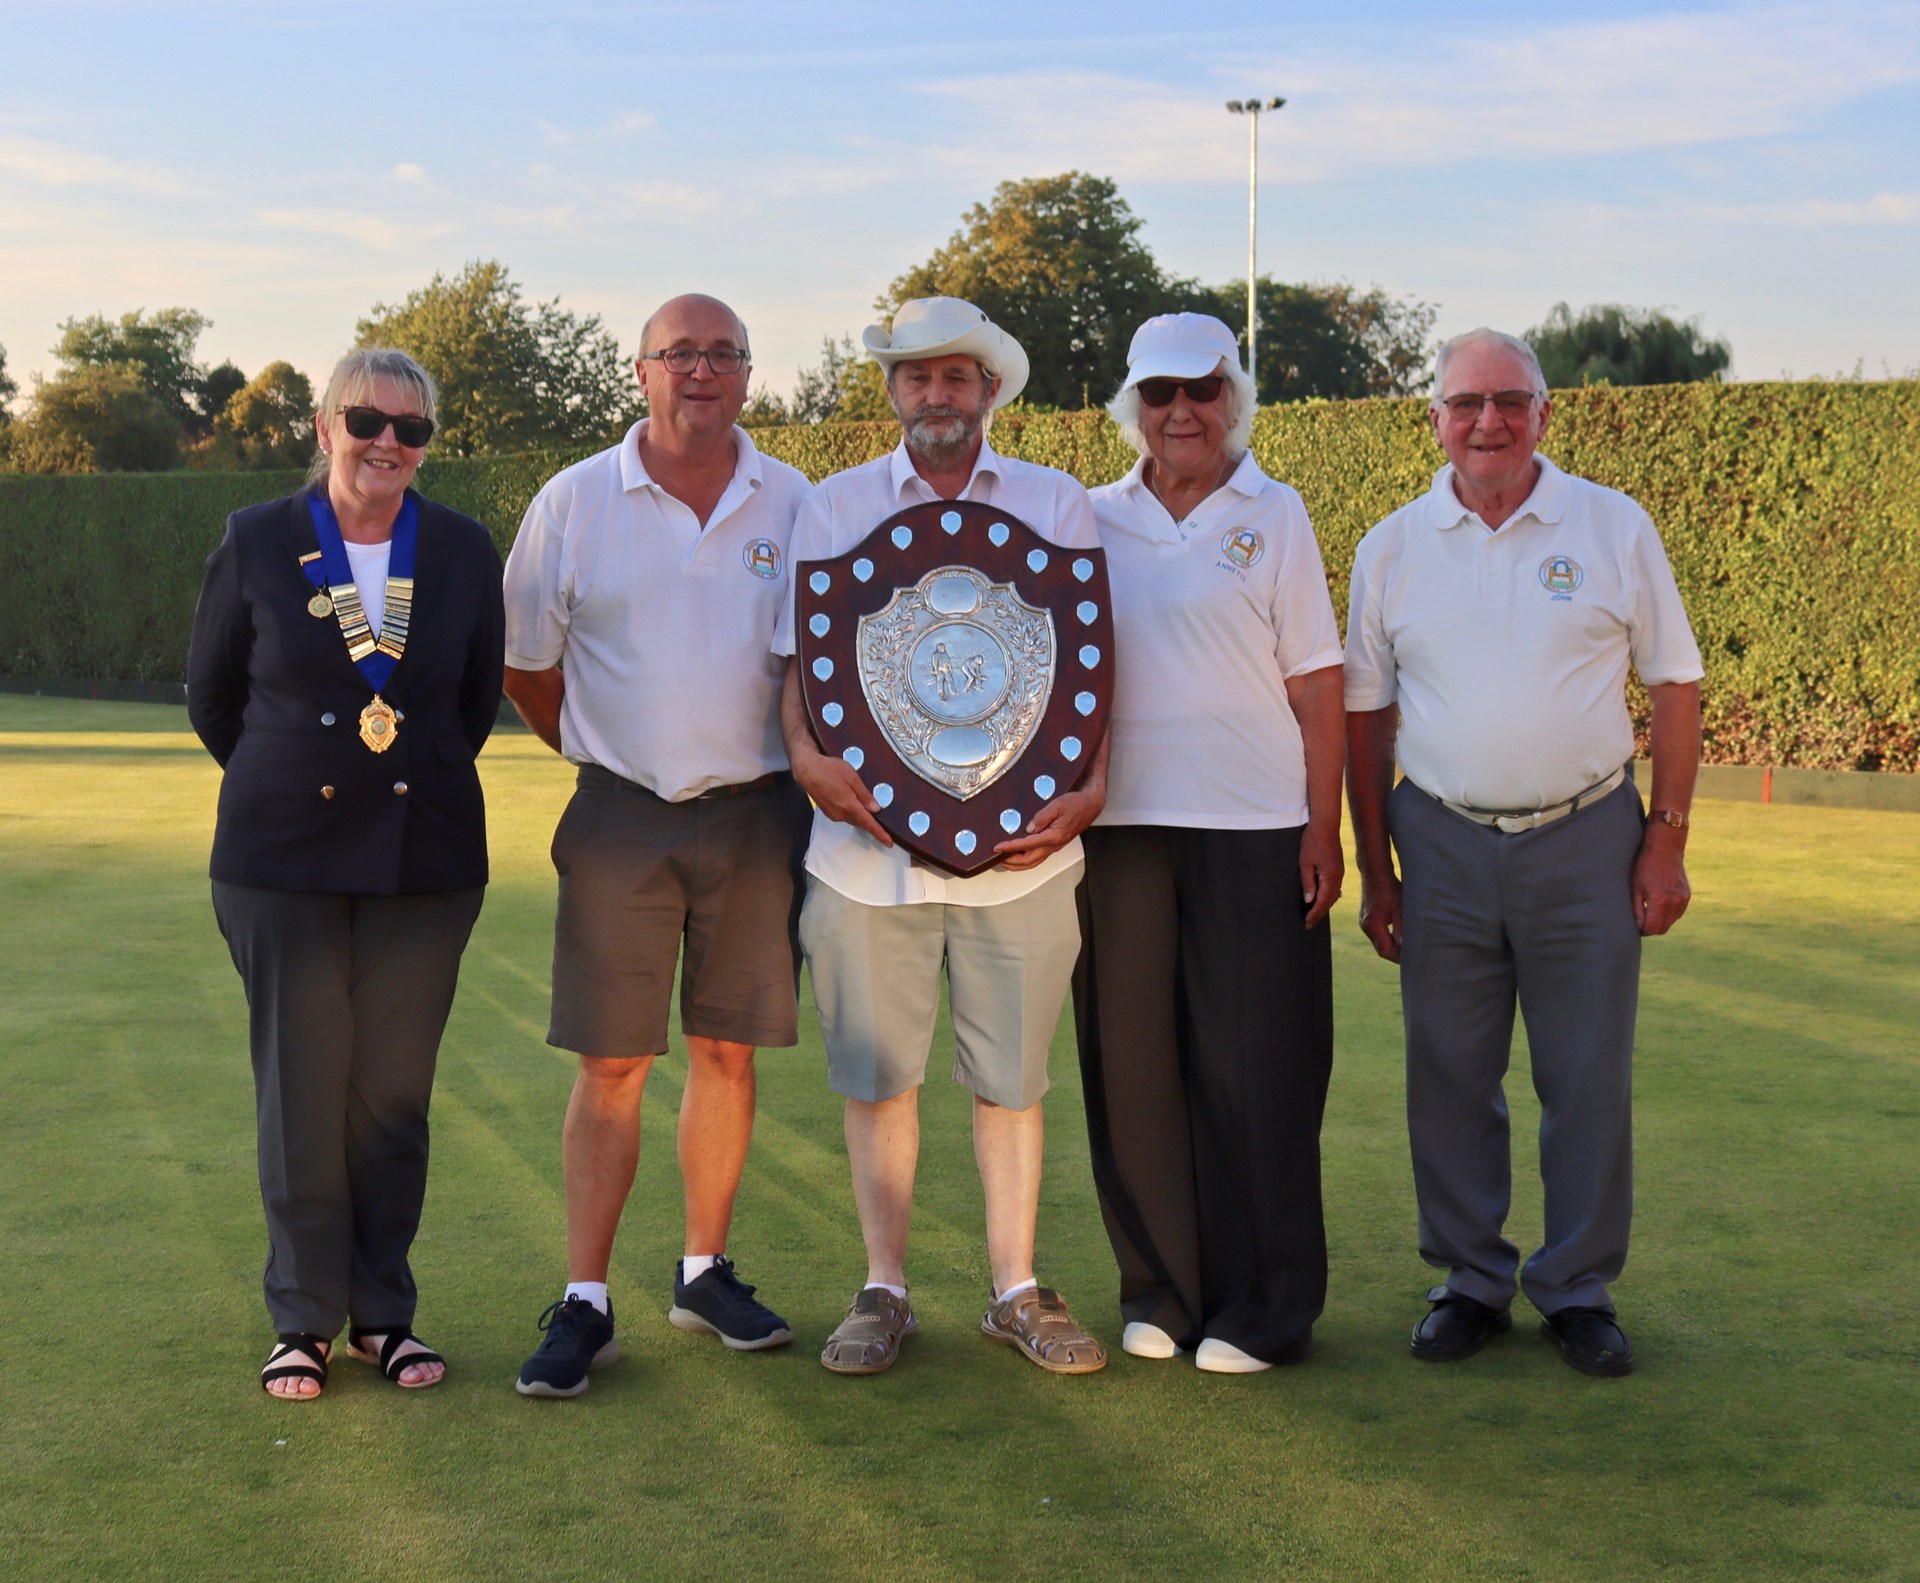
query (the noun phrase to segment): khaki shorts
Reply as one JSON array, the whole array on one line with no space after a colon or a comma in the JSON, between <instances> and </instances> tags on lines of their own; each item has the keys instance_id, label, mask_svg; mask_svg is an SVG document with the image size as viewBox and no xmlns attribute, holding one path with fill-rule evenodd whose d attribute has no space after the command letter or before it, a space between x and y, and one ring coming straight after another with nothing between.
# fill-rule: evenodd
<instances>
[{"instance_id":1,"label":"khaki shorts","mask_svg":"<svg viewBox=\"0 0 1920 1583\"><path fill-rule=\"evenodd\" d=\"M810 876L800 929L829 1058L829 1087L848 1098L878 1103L923 1083L938 1011L941 968L945 963L956 1048L953 1078L982 1099L1021 1111L1040 1101L1048 1089L1047 1058L1080 947L1074 891L1082 870L1078 866L1020 898L984 908L927 902L880 907L856 903Z\"/></svg>"},{"instance_id":2,"label":"khaki shorts","mask_svg":"<svg viewBox=\"0 0 1920 1583\"><path fill-rule=\"evenodd\" d=\"M808 800L787 775L768 787L729 796L670 802L601 768L586 764L553 838L552 859L559 876L549 1044L602 1057L640 1057L666 1051L674 971L682 947L680 1011L683 1034L759 1046L797 1044L798 919L801 865L811 821Z\"/></svg>"}]
</instances>

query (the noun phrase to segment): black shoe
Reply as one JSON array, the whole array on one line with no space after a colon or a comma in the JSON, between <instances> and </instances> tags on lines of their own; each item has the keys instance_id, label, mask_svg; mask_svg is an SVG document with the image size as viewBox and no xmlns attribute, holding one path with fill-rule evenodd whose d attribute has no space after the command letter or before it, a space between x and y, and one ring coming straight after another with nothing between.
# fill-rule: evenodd
<instances>
[{"instance_id":1,"label":"black shoe","mask_svg":"<svg viewBox=\"0 0 1920 1583\"><path fill-rule=\"evenodd\" d=\"M738 1280L732 1261L720 1256L711 1267L689 1283L682 1280L677 1262L674 1283L674 1304L666 1317L678 1328L715 1335L731 1350L757 1350L781 1346L792 1338L786 1321L754 1299L755 1288Z\"/></svg>"},{"instance_id":2,"label":"black shoe","mask_svg":"<svg viewBox=\"0 0 1920 1583\"><path fill-rule=\"evenodd\" d=\"M515 1388L522 1395L568 1398L582 1394L589 1386L589 1372L619 1359L620 1353L610 1306L604 1315L587 1299L571 1295L545 1309L537 1324L546 1333L538 1349L522 1367Z\"/></svg>"},{"instance_id":3,"label":"black shoe","mask_svg":"<svg viewBox=\"0 0 1920 1583\"><path fill-rule=\"evenodd\" d=\"M1540 1334L1557 1344L1565 1361L1579 1372L1602 1377L1620 1376L1631 1372L1635 1363L1632 1345L1619 1326L1612 1308L1569 1307L1543 1317Z\"/></svg>"},{"instance_id":4,"label":"black shoe","mask_svg":"<svg viewBox=\"0 0 1920 1583\"><path fill-rule=\"evenodd\" d=\"M1494 1308L1443 1286L1431 1288L1427 1300L1433 1305L1428 1314L1414 1327L1410 1340L1410 1355L1422 1361L1443 1362L1463 1360L1478 1353L1488 1340L1511 1329L1511 1315L1505 1308Z\"/></svg>"}]
</instances>

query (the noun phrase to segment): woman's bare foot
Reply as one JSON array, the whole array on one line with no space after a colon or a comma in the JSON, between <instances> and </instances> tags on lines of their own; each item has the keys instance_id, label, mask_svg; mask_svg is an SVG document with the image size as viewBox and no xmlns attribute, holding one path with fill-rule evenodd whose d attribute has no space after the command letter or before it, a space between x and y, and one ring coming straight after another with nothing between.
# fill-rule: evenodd
<instances>
[{"instance_id":1,"label":"woman's bare foot","mask_svg":"<svg viewBox=\"0 0 1920 1583\"><path fill-rule=\"evenodd\" d=\"M411 1335L400 1341L394 1360L403 1363L393 1381L404 1389L420 1389L436 1384L445 1376L446 1366L427 1345ZM349 1355L379 1367L383 1350L387 1341L388 1332L359 1331L354 1333ZM416 1354L423 1354L429 1361L404 1365L404 1360Z\"/></svg>"},{"instance_id":2,"label":"woman's bare foot","mask_svg":"<svg viewBox=\"0 0 1920 1583\"><path fill-rule=\"evenodd\" d=\"M262 1386L267 1393L283 1400L306 1400L318 1397L322 1392L331 1350L329 1343L310 1337L300 1337L278 1343L263 1369ZM294 1369L306 1372L284 1374L272 1379L265 1377L277 1369Z\"/></svg>"}]
</instances>

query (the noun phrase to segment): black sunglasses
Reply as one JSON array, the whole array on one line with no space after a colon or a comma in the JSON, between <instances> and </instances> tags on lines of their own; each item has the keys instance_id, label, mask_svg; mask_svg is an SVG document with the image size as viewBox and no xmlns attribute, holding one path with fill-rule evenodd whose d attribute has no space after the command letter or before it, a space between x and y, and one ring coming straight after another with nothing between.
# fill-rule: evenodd
<instances>
[{"instance_id":1,"label":"black sunglasses","mask_svg":"<svg viewBox=\"0 0 1920 1583\"><path fill-rule=\"evenodd\" d=\"M396 442L404 447L419 448L427 445L435 429L435 420L424 416L389 414L371 406L355 405L335 409L344 415L344 424L349 435L358 440L369 441L376 439L388 425L392 426Z\"/></svg>"},{"instance_id":2,"label":"black sunglasses","mask_svg":"<svg viewBox=\"0 0 1920 1583\"><path fill-rule=\"evenodd\" d=\"M1151 379L1142 381L1135 387L1143 404L1156 409L1170 405L1178 392L1184 392L1189 401L1197 405L1210 404L1219 397L1225 382L1224 376L1216 374L1196 379L1181 380L1169 379Z\"/></svg>"}]
</instances>

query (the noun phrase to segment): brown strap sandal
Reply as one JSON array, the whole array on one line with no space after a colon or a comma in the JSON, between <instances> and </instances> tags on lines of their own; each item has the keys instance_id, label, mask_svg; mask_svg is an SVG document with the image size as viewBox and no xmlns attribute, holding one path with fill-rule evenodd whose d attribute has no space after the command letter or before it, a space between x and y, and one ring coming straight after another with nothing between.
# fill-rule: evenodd
<instances>
[{"instance_id":1,"label":"brown strap sandal","mask_svg":"<svg viewBox=\"0 0 1920 1583\"><path fill-rule=\"evenodd\" d=\"M830 1336L821 1354L822 1365L832 1372L851 1375L873 1375L887 1370L897 1358L902 1341L917 1329L917 1321L907 1300L879 1287L865 1287L858 1293L846 1318Z\"/></svg>"},{"instance_id":2,"label":"brown strap sandal","mask_svg":"<svg viewBox=\"0 0 1920 1583\"><path fill-rule=\"evenodd\" d=\"M1043 1369L1060 1374L1083 1374L1101 1371L1107 1364L1106 1350L1074 1321L1057 1290L1036 1286L991 1303L982 1320L981 1329L991 1339L1017 1347L1021 1353Z\"/></svg>"}]
</instances>

